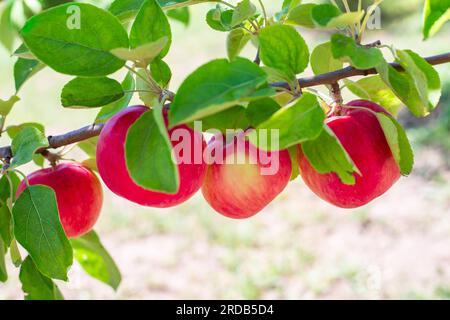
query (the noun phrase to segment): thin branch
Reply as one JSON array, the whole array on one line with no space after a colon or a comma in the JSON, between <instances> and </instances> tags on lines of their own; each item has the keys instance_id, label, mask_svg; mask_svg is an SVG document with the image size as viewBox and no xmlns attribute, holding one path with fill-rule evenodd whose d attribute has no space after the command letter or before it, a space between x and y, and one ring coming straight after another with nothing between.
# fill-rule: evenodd
<instances>
[{"instance_id":1,"label":"thin branch","mask_svg":"<svg viewBox=\"0 0 450 320\"><path fill-rule=\"evenodd\" d=\"M311 87L321 85L330 85L340 80L351 77L358 76L366 76L376 74L378 73L376 69L360 70L350 66L343 69L327 73L309 77L299 78L298 82L302 88ZM432 65L437 65L446 63L450 63L450 52L444 54L428 57L424 59ZM274 87L279 88L289 89L289 84L286 82L278 82L270 84ZM404 69L397 63L390 63L396 70L402 71Z\"/></svg>"},{"instance_id":2,"label":"thin branch","mask_svg":"<svg viewBox=\"0 0 450 320\"><path fill-rule=\"evenodd\" d=\"M48 137L48 148L42 148L36 151L36 153L45 154L46 149L53 149L80 142L99 135L104 125L105 124L98 124L94 125L90 125L61 135L51 136ZM10 146L0 148L0 158L7 159L12 159L12 152Z\"/></svg>"},{"instance_id":3,"label":"thin branch","mask_svg":"<svg viewBox=\"0 0 450 320\"><path fill-rule=\"evenodd\" d=\"M263 0L259 0L259 3L261 7L263 14L266 27L268 23L268 15L264 5L262 1Z\"/></svg>"},{"instance_id":4,"label":"thin branch","mask_svg":"<svg viewBox=\"0 0 450 320\"><path fill-rule=\"evenodd\" d=\"M60 135L50 136L48 137L49 147L37 150L36 153L45 154L45 150L58 148L80 142L99 135L105 124L97 124L95 125L91 125ZM378 73L375 69L363 70L358 70L351 67L348 67L343 69L332 72L311 77L302 78L298 79L299 85L304 88L327 84L331 85L345 78L356 76L365 76ZM424 58L432 65L438 65L450 62L450 52L448 53ZM0 158L7 160L12 158L11 146L0 147ZM290 89L289 85L284 82L279 82L277 83L272 83L271 85L281 90ZM402 67L397 63L390 64L397 70L402 70Z\"/></svg>"}]
</instances>

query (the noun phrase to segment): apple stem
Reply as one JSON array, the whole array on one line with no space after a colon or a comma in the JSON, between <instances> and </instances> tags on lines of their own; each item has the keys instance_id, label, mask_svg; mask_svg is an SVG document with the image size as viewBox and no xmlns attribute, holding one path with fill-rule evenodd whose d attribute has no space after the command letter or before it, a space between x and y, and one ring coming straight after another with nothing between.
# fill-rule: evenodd
<instances>
[{"instance_id":1,"label":"apple stem","mask_svg":"<svg viewBox=\"0 0 450 320\"><path fill-rule=\"evenodd\" d=\"M343 103L343 99L341 94L341 90L338 82L331 84L330 93L332 97L333 101L334 106L335 104L334 113L339 113Z\"/></svg>"},{"instance_id":2,"label":"apple stem","mask_svg":"<svg viewBox=\"0 0 450 320\"><path fill-rule=\"evenodd\" d=\"M59 161L61 160L61 156L57 153L53 153L48 150L45 150L40 154L48 160L52 168L55 168L58 162Z\"/></svg>"}]
</instances>

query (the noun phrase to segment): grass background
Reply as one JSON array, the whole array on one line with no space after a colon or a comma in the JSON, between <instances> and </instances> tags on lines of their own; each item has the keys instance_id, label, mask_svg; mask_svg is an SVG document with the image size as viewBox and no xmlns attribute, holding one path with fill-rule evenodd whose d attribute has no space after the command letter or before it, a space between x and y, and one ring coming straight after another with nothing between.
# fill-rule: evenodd
<instances>
[{"instance_id":1,"label":"grass background","mask_svg":"<svg viewBox=\"0 0 450 320\"><path fill-rule=\"evenodd\" d=\"M280 298L289 299L308 298L357 299L408 298L450 298L450 144L449 65L437 66L446 87L438 115L418 121L403 113L401 119L406 125L416 153L416 165L412 176L400 180L388 193L367 206L354 210L341 210L321 201L298 179L290 184L286 190L259 215L247 221L233 221L220 216L210 209L199 192L193 199L178 207L164 210L139 207L115 196L105 189L105 202L101 217L96 229L122 271L123 281L118 293L90 278L75 264L70 273L70 283L58 283L67 298L80 299L162 299L169 298L192 299L221 298L239 299ZM97 110L73 110L61 108L59 97L61 89L70 78L45 69L26 84L20 95L21 99L8 119L8 125L37 120L45 125L48 134L57 134L86 125L94 120ZM175 90L184 78L203 63L226 55L225 44L226 35L209 29L204 20L205 13L212 5L199 5L192 8L191 25L187 28L176 22L172 22L174 40L167 60L174 74L171 88ZM423 42L421 34L421 1L385 1L382 7L382 29L368 32L365 43L379 39L398 48L410 48L423 55L431 55L449 51L448 27L433 39ZM13 92L12 68L14 61L4 49L0 47L0 98L5 99ZM0 285L0 299L22 299L16 268L10 267L10 282ZM299 29L311 48L327 39L328 33ZM264 0L271 13L281 5L281 0ZM255 50L250 45L243 54L252 59ZM70 156L80 160L83 156L75 151ZM8 138L1 137L0 145L9 144ZM29 173L36 168L28 166L24 170ZM353 98L346 92L346 99Z\"/></svg>"}]
</instances>

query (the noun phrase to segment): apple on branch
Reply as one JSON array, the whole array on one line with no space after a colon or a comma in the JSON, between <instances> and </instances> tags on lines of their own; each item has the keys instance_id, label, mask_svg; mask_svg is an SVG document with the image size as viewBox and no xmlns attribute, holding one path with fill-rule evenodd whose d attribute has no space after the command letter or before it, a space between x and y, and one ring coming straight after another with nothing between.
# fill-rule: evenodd
<instances>
[{"instance_id":1,"label":"apple on branch","mask_svg":"<svg viewBox=\"0 0 450 320\"><path fill-rule=\"evenodd\" d=\"M53 167L39 170L29 175L27 178L29 185L45 185L53 189L56 195L58 210L62 225L67 237L72 238L81 236L92 230L92 229L99 217L103 201L103 193L100 181L92 171L79 163L71 162L58 164ZM26 181L22 180L17 190L17 198L22 193L27 186Z\"/></svg>"},{"instance_id":2,"label":"apple on branch","mask_svg":"<svg viewBox=\"0 0 450 320\"><path fill-rule=\"evenodd\" d=\"M343 184L336 173L322 174L318 173L311 165L300 146L298 154L300 173L305 183L314 193L327 202L342 208L356 208L366 204L388 191L401 176L399 167L394 158L384 133L377 118L372 112L381 112L390 115L385 109L375 103L364 100L355 100L337 109L337 111L326 119L326 125L333 131L359 170L361 175L354 173L356 181L354 185Z\"/></svg>"},{"instance_id":3,"label":"apple on branch","mask_svg":"<svg viewBox=\"0 0 450 320\"><path fill-rule=\"evenodd\" d=\"M175 194L170 194L148 190L136 184L132 179L128 170L125 157L125 144L128 131L134 122L145 112L154 112L144 106L133 106L125 109L117 114L107 122L100 135L97 147L97 164L100 175L108 188L116 194L133 202L141 205L162 208L172 207L180 204L186 201L194 195L200 188L203 182L206 172L206 165L201 156L199 161L195 161L197 158L196 153L201 152L206 145L202 133L196 132L185 125L181 125L168 130L169 136L174 132L180 129L184 132L188 132L190 140L188 144L186 141L171 141L174 148L180 143L190 146L191 150L187 150L191 158L187 162L183 153L176 153L180 182L179 191ZM167 113L164 114L167 127ZM197 146L201 146L200 150L195 150Z\"/></svg>"},{"instance_id":4,"label":"apple on branch","mask_svg":"<svg viewBox=\"0 0 450 320\"><path fill-rule=\"evenodd\" d=\"M202 192L207 202L219 213L230 218L240 219L249 218L262 210L282 192L290 181L292 166L288 150L284 150L268 152L261 150L245 139L245 132L228 138L222 135L216 135L210 142L207 148L208 168Z\"/></svg>"}]
</instances>

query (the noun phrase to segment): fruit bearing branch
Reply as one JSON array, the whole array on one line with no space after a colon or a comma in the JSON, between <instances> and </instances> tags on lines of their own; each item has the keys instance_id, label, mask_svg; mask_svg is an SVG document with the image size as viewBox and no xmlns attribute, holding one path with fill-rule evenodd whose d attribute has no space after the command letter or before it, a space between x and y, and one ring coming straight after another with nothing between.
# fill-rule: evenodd
<instances>
[{"instance_id":1,"label":"fruit bearing branch","mask_svg":"<svg viewBox=\"0 0 450 320\"><path fill-rule=\"evenodd\" d=\"M343 69L310 77L299 78L298 81L299 85L303 88L316 86L321 85L330 85L339 81L346 78L357 76L366 76L376 74L378 73L376 69L359 70L350 66ZM446 63L450 63L450 52L444 54L428 57L424 59L432 65L437 65ZM290 89L288 83L284 82L278 82L270 84L274 87L279 88ZM391 63L391 66L400 71L404 69L397 63Z\"/></svg>"},{"instance_id":2,"label":"fruit bearing branch","mask_svg":"<svg viewBox=\"0 0 450 320\"><path fill-rule=\"evenodd\" d=\"M53 149L80 142L99 135L103 127L103 124L98 124L86 126L81 128L61 135L49 136L48 139L48 147L39 149L35 153L45 154L47 149ZM304 88L327 84L332 85L338 81L347 78L355 76L365 76L375 74L377 74L376 69L360 70L350 67L346 67L346 68L323 74L310 77L299 78L298 81L300 87ZM450 52L444 54L428 57L424 59L433 66L450 62ZM8 160L12 158L12 151L10 146L0 147L0 158L3 159ZM271 83L271 85L276 88L290 89L288 83L282 82ZM392 66L398 70L402 70L402 67L397 63L391 63Z\"/></svg>"}]
</instances>

